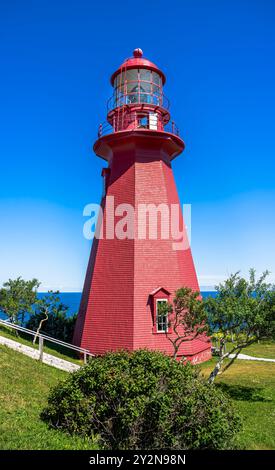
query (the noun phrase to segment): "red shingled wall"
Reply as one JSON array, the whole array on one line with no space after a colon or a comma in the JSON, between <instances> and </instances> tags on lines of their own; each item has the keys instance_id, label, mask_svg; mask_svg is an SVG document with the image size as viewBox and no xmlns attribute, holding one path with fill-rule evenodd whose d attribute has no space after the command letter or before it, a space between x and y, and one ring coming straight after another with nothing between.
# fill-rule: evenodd
<instances>
[{"instance_id":1,"label":"red shingled wall","mask_svg":"<svg viewBox=\"0 0 275 470\"><path fill-rule=\"evenodd\" d=\"M113 240L102 239L94 242L88 267L74 338L74 343L89 349L92 353L100 354L106 351L123 348L131 350L146 347L172 353L172 348L164 333L153 333L153 321L148 294L158 287L162 287L172 293L169 300L173 300L174 291L184 285L199 290L196 274L190 249L175 251L172 246L173 240L150 239L118 240L115 236ZM155 152L148 152L147 147L140 147L137 141L133 141L127 148L124 141L123 151L115 152L110 166L111 171L107 195L115 197L115 207L121 203L128 203L136 207L141 203L149 204L178 203L178 197L170 162L168 156L159 150ZM209 342L197 339L184 344L180 352L194 362L205 360L211 356ZM104 224L106 221L106 214L104 214Z\"/></svg>"}]
</instances>

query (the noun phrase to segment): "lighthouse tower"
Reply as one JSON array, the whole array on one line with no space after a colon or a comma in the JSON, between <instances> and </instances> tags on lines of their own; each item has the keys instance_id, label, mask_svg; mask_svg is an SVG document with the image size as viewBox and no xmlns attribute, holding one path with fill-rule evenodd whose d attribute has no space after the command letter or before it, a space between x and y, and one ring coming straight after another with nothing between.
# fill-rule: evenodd
<instances>
[{"instance_id":1,"label":"lighthouse tower","mask_svg":"<svg viewBox=\"0 0 275 470\"><path fill-rule=\"evenodd\" d=\"M162 71L152 62L144 58L142 49L135 49L132 57L126 60L110 77L114 92L108 103L107 122L99 126L98 140L94 144L94 152L109 164L103 170L104 192L101 204L103 214L97 228L97 236L94 240L88 265L82 297L74 334L74 343L96 354L102 354L107 351L120 349L135 350L141 348L160 350L172 355L172 346L166 335L171 334L166 318L158 314L162 302L172 302L176 290L184 286L199 290L198 282L190 248L187 238L171 165L171 161L184 150L184 144L174 123L170 118L169 103L162 91L166 78ZM202 338L183 343L179 353L194 362L200 362L210 357L210 345L207 339ZM172 232L172 215L178 212L182 235L182 242Z\"/></svg>"}]
</instances>

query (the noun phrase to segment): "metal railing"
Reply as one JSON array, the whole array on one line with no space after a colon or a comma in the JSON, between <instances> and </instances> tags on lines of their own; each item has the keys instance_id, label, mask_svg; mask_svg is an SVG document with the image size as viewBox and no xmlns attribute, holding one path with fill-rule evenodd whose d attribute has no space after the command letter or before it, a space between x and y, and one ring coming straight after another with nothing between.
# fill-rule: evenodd
<instances>
[{"instance_id":1,"label":"metal railing","mask_svg":"<svg viewBox=\"0 0 275 470\"><path fill-rule=\"evenodd\" d=\"M85 365L87 362L87 357L89 356L93 357L94 355L87 350L73 345L46 335L39 333L38 334L34 331L9 322L8 320L4 320L0 319L0 325L4 325L4 326L15 330L20 331L38 338L39 340L39 360L43 360L44 341L47 341L75 351L83 354L83 359Z\"/></svg>"},{"instance_id":2,"label":"metal railing","mask_svg":"<svg viewBox=\"0 0 275 470\"><path fill-rule=\"evenodd\" d=\"M175 135L178 137L180 137L179 129L176 125L174 121L172 120L164 126L164 131Z\"/></svg>"},{"instance_id":3,"label":"metal railing","mask_svg":"<svg viewBox=\"0 0 275 470\"><path fill-rule=\"evenodd\" d=\"M179 130L174 121L170 121L165 125L158 116L150 122L150 118L149 115L140 119L140 113L126 113L118 118L113 118L112 126L108 121L106 121L100 124L98 130L98 138L101 138L103 136L123 131L140 130L142 131L147 130L153 131L151 130L166 132L173 134L179 137L180 135Z\"/></svg>"}]
</instances>

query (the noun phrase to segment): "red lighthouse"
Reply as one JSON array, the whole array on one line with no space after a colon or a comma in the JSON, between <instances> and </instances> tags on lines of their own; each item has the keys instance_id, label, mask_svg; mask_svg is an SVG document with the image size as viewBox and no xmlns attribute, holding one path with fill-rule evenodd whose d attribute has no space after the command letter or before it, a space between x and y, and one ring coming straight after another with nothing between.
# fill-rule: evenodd
<instances>
[{"instance_id":1,"label":"red lighthouse","mask_svg":"<svg viewBox=\"0 0 275 470\"><path fill-rule=\"evenodd\" d=\"M110 350L124 349L133 350L141 348L157 349L172 354L171 344L165 335L170 334L166 320L157 313L161 302L172 301L175 291L184 285L199 290L196 273L182 218L181 210L178 211L181 226L182 242L180 246L173 233L171 213L175 214L180 205L170 162L184 150L184 144L175 125L170 119L169 104L163 93L165 78L163 73L155 64L144 58L141 49L136 49L132 58L127 59L111 77L114 93L108 104L107 122L99 127L98 139L94 145L95 153L109 164L102 172L105 188L102 200L101 236L94 239L86 276L81 303L74 334L74 343L96 354L101 354ZM197 339L183 344L180 352L195 363L210 358L210 344L202 339ZM116 224L121 224L118 231Z\"/></svg>"}]
</instances>

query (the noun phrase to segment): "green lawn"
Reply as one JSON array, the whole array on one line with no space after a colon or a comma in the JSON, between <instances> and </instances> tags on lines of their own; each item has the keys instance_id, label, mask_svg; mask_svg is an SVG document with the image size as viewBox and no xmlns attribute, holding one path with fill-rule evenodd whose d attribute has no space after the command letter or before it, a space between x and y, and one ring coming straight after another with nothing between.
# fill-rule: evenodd
<instances>
[{"instance_id":1,"label":"green lawn","mask_svg":"<svg viewBox=\"0 0 275 470\"><path fill-rule=\"evenodd\" d=\"M64 347L60 345L55 344L49 341L44 341L44 352L51 354L55 356L83 366L83 360L79 359L74 351ZM20 332L20 336L17 336L15 331L7 326L0 325L0 335L21 343L22 344L38 349L38 338L35 345L31 342L33 341L33 337L24 333Z\"/></svg>"},{"instance_id":2,"label":"green lawn","mask_svg":"<svg viewBox=\"0 0 275 470\"><path fill-rule=\"evenodd\" d=\"M90 449L97 448L96 440L93 442L70 436L58 431L48 429L47 425L40 420L39 415L46 403L50 388L67 377L67 373L40 363L22 354L0 345L0 449ZM243 419L243 430L239 433L236 444L240 449L275 449L275 363L244 361L239 360L222 376L218 377L217 384L232 397L236 407ZM207 376L214 363L214 358L212 360L200 366L203 374Z\"/></svg>"},{"instance_id":3,"label":"green lawn","mask_svg":"<svg viewBox=\"0 0 275 470\"><path fill-rule=\"evenodd\" d=\"M241 353L256 357L275 359L275 341L272 342L268 341L260 341L259 343L257 342L247 347L242 349ZM227 343L226 348L227 346L227 350L231 350L235 344L231 343Z\"/></svg>"},{"instance_id":4,"label":"green lawn","mask_svg":"<svg viewBox=\"0 0 275 470\"><path fill-rule=\"evenodd\" d=\"M250 355L256 357L261 357L266 358L275 359L275 342L272 342L262 341L259 343L255 343L242 350L242 353Z\"/></svg>"},{"instance_id":5,"label":"green lawn","mask_svg":"<svg viewBox=\"0 0 275 470\"><path fill-rule=\"evenodd\" d=\"M234 402L237 409L243 420L243 429L239 434L236 443L239 448L257 450L275 449L275 363L269 363L254 361L237 360L225 373L217 378L216 382L224 391L230 395ZM204 375L208 375L215 362L213 358L212 360L200 366ZM273 343L272 348L275 348ZM260 348L254 351L261 350Z\"/></svg>"},{"instance_id":6,"label":"green lawn","mask_svg":"<svg viewBox=\"0 0 275 470\"><path fill-rule=\"evenodd\" d=\"M41 363L8 348L4 346L0 346L0 449L54 449L91 449L96 448L96 444L90 441L70 436L58 431L48 429L47 425L40 420L39 415L46 403L48 394L51 387L67 377L67 373Z\"/></svg>"}]
</instances>

